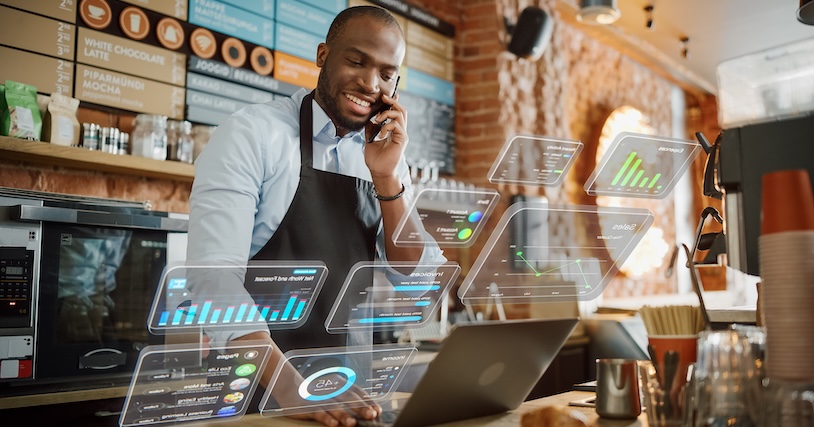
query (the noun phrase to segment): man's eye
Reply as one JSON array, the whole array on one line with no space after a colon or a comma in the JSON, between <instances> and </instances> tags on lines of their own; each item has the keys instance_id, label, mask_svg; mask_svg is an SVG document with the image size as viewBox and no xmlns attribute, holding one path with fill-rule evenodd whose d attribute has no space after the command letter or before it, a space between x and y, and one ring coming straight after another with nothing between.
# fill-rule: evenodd
<instances>
[{"instance_id":1,"label":"man's eye","mask_svg":"<svg viewBox=\"0 0 814 427\"><path fill-rule=\"evenodd\" d=\"M350 64L356 66L362 66L362 63L360 61L350 60L349 59Z\"/></svg>"},{"instance_id":2,"label":"man's eye","mask_svg":"<svg viewBox=\"0 0 814 427\"><path fill-rule=\"evenodd\" d=\"M386 74L383 74L382 77L383 80L387 82L389 82L393 80L395 76Z\"/></svg>"}]
</instances>

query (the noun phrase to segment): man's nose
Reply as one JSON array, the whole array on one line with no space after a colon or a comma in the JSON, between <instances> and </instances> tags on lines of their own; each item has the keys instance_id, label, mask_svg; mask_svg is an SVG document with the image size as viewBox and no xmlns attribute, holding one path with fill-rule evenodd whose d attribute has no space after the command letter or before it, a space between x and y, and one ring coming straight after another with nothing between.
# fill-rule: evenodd
<instances>
[{"instance_id":1,"label":"man's nose","mask_svg":"<svg viewBox=\"0 0 814 427\"><path fill-rule=\"evenodd\" d=\"M374 93L379 92L380 80L376 71L374 70L368 70L360 75L359 82L360 86L368 93Z\"/></svg>"}]
</instances>

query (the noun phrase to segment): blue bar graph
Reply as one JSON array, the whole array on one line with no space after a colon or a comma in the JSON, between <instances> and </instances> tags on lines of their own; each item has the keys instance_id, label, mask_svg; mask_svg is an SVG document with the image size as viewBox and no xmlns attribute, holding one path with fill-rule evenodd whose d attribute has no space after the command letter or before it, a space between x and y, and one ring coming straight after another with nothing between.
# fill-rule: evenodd
<instances>
[{"instance_id":1,"label":"blue bar graph","mask_svg":"<svg viewBox=\"0 0 814 427\"><path fill-rule=\"evenodd\" d=\"M440 285L401 285L397 286L394 286L394 290L402 292L409 291L434 291L440 289Z\"/></svg>"},{"instance_id":2,"label":"blue bar graph","mask_svg":"<svg viewBox=\"0 0 814 427\"><path fill-rule=\"evenodd\" d=\"M172 325L180 325L181 319L184 313L184 309L182 308L177 308L174 317L173 315Z\"/></svg>"},{"instance_id":3,"label":"blue bar graph","mask_svg":"<svg viewBox=\"0 0 814 427\"><path fill-rule=\"evenodd\" d=\"M158 324L160 326L166 326L169 315L169 312L165 311L161 314Z\"/></svg>"},{"instance_id":4,"label":"blue bar graph","mask_svg":"<svg viewBox=\"0 0 814 427\"><path fill-rule=\"evenodd\" d=\"M284 321L288 320L288 319L295 304L297 299L297 295L292 295L289 299L289 300L282 314L281 320Z\"/></svg>"},{"instance_id":5,"label":"blue bar graph","mask_svg":"<svg viewBox=\"0 0 814 427\"><path fill-rule=\"evenodd\" d=\"M237 314L235 318L235 322L238 323L242 322L248 305L247 303L242 303L244 304L241 304L238 310Z\"/></svg>"},{"instance_id":6,"label":"blue bar graph","mask_svg":"<svg viewBox=\"0 0 814 427\"><path fill-rule=\"evenodd\" d=\"M214 310L210 321L210 324L215 324L218 322L221 312L221 308L220 310L219 308Z\"/></svg>"},{"instance_id":7,"label":"blue bar graph","mask_svg":"<svg viewBox=\"0 0 814 427\"><path fill-rule=\"evenodd\" d=\"M422 320L422 316L401 316L399 317L393 317L371 318L363 318L359 319L359 323L365 324L376 323L385 323L408 322L413 322Z\"/></svg>"},{"instance_id":8,"label":"blue bar graph","mask_svg":"<svg viewBox=\"0 0 814 427\"><path fill-rule=\"evenodd\" d=\"M185 325L190 325L192 324L194 319L197 312L198 305L196 304L192 304L194 305L191 305L184 322Z\"/></svg>"},{"instance_id":9,"label":"blue bar graph","mask_svg":"<svg viewBox=\"0 0 814 427\"><path fill-rule=\"evenodd\" d=\"M259 314L258 310L258 306L259 305L255 304L250 308L249 313L246 319L246 322L251 322L255 321L255 317ZM257 320L265 320L261 318Z\"/></svg>"},{"instance_id":10,"label":"blue bar graph","mask_svg":"<svg viewBox=\"0 0 814 427\"><path fill-rule=\"evenodd\" d=\"M274 310L272 313L271 318L270 317L269 321L275 321L277 320L279 315L279 311L278 310Z\"/></svg>"},{"instance_id":11,"label":"blue bar graph","mask_svg":"<svg viewBox=\"0 0 814 427\"><path fill-rule=\"evenodd\" d=\"M418 306L422 307L431 305L431 301L418 301L420 302L416 302L415 305Z\"/></svg>"},{"instance_id":12,"label":"blue bar graph","mask_svg":"<svg viewBox=\"0 0 814 427\"><path fill-rule=\"evenodd\" d=\"M306 302L305 300L300 300L294 313L292 320L297 320L300 318L304 308L305 308Z\"/></svg>"},{"instance_id":13,"label":"blue bar graph","mask_svg":"<svg viewBox=\"0 0 814 427\"><path fill-rule=\"evenodd\" d=\"M224 314L224 317L222 321L224 323L229 323L231 322L231 318L234 311L234 307L232 306L228 306Z\"/></svg>"},{"instance_id":14,"label":"blue bar graph","mask_svg":"<svg viewBox=\"0 0 814 427\"><path fill-rule=\"evenodd\" d=\"M206 318L208 314L212 304L212 300L206 300L203 305L202 308L200 316L198 320L197 324L201 324L205 323Z\"/></svg>"},{"instance_id":15,"label":"blue bar graph","mask_svg":"<svg viewBox=\"0 0 814 427\"><path fill-rule=\"evenodd\" d=\"M263 320L267 319L268 314L270 310L270 308L268 305L261 310L260 315L261 319Z\"/></svg>"}]
</instances>

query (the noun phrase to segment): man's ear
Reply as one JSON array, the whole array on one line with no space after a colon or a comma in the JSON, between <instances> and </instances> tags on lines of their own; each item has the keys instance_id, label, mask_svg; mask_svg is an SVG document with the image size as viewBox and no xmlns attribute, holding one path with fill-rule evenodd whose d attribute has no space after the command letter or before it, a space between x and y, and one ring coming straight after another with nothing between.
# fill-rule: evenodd
<instances>
[{"instance_id":1,"label":"man's ear","mask_svg":"<svg viewBox=\"0 0 814 427\"><path fill-rule=\"evenodd\" d=\"M321 68L324 64L326 60L329 50L329 46L325 43L319 43L317 50L316 61L316 65Z\"/></svg>"}]
</instances>

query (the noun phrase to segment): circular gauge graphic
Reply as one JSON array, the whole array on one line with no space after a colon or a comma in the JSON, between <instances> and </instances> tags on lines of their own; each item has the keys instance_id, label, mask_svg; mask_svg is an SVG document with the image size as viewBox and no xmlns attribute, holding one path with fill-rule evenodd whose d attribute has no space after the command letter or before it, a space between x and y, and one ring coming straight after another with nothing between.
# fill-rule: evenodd
<instances>
[{"instance_id":1,"label":"circular gauge graphic","mask_svg":"<svg viewBox=\"0 0 814 427\"><path fill-rule=\"evenodd\" d=\"M346 367L339 366L326 368L314 373L305 379L299 387L298 392L303 399L310 401L324 401L339 396L350 388L354 383L356 379L356 373L352 370Z\"/></svg>"}]
</instances>

